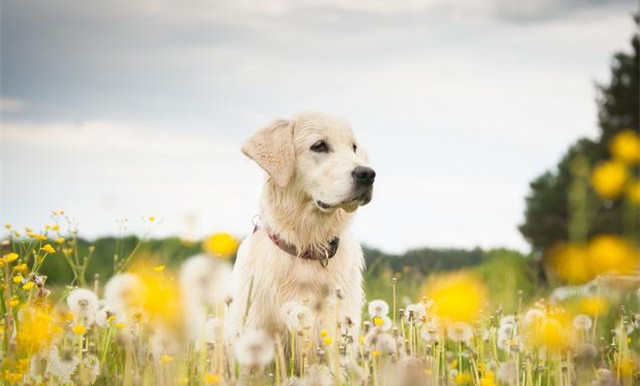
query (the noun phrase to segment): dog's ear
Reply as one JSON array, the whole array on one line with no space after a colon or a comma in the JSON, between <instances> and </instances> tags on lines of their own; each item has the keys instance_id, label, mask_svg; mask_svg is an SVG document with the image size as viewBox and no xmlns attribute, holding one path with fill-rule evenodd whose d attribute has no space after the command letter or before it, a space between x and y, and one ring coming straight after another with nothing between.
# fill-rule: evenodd
<instances>
[{"instance_id":1,"label":"dog's ear","mask_svg":"<svg viewBox=\"0 0 640 386\"><path fill-rule=\"evenodd\" d=\"M248 140L242 147L242 152L250 158L257 162L260 167L265 170L278 186L285 187L290 181L293 176L295 169L295 152L293 140L293 123L287 120L279 119L274 122L270 125L261 129Z\"/></svg>"}]
</instances>

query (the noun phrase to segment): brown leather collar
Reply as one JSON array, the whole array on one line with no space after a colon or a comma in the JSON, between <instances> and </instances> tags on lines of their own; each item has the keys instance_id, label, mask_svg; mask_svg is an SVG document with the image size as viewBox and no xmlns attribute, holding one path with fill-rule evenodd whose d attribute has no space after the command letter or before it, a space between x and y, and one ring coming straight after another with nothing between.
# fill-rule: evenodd
<instances>
[{"instance_id":1,"label":"brown leather collar","mask_svg":"<svg viewBox=\"0 0 640 386\"><path fill-rule=\"evenodd\" d=\"M272 242L282 250L290 255L310 260L317 260L325 268L328 264L328 259L334 257L338 250L340 238L336 237L331 240L328 245L329 246L327 250L323 250L309 249L305 250L300 253L295 246L284 241L275 233L266 228L265 230ZM254 233L260 228L257 224L254 229Z\"/></svg>"}]
</instances>

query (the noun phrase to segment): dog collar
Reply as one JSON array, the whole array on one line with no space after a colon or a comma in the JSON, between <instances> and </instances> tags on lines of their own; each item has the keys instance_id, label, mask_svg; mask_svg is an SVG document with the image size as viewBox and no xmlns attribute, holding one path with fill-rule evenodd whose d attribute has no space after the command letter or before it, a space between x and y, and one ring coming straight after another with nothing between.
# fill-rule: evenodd
<instances>
[{"instance_id":1,"label":"dog collar","mask_svg":"<svg viewBox=\"0 0 640 386\"><path fill-rule=\"evenodd\" d=\"M273 243L279 248L290 255L310 260L317 260L325 268L328 264L328 259L334 257L338 250L340 238L336 237L331 240L328 245L328 249L317 250L315 249L310 249L304 250L301 254L294 245L290 244L283 240L275 233L266 228L266 232ZM260 228L257 224L254 229L254 233Z\"/></svg>"}]
</instances>

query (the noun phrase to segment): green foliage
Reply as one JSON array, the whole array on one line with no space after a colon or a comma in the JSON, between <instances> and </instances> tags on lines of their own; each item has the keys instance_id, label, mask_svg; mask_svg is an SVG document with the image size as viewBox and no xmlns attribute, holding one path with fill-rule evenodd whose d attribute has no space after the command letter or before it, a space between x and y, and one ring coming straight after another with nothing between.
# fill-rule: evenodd
<instances>
[{"instance_id":1,"label":"green foliage","mask_svg":"<svg viewBox=\"0 0 640 386\"><path fill-rule=\"evenodd\" d=\"M542 251L556 242L570 240L570 193L573 175L571 166L577 156L583 157L591 168L609 156L608 145L612 137L623 129L630 128L640 130L639 104L640 42L636 32L631 41L632 49L630 53L620 52L615 54L611 66L611 79L608 84L598 85L598 116L600 131L600 137L594 141L584 138L580 139L568 149L555 170L545 172L530 183L530 192L526 198L525 222L518 229L537 251ZM638 244L640 226L640 216L625 216L625 211L630 210L620 201L606 201L598 200L590 189L585 199L585 205L592 205L589 221L582 232L589 236L599 233L608 233L632 235ZM632 172L638 176L637 166Z\"/></svg>"}]
</instances>

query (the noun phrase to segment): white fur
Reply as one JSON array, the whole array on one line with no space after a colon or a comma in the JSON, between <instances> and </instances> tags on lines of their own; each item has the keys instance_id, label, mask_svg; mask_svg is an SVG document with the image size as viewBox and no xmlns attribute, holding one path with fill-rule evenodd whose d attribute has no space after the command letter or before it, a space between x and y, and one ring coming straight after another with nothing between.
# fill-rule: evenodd
<instances>
[{"instance_id":1,"label":"white fur","mask_svg":"<svg viewBox=\"0 0 640 386\"><path fill-rule=\"evenodd\" d=\"M261 206L261 228L245 239L239 249L233 272L233 285L227 325L227 336L233 340L244 328L262 328L274 335L284 334L285 325L281 310L282 305L293 300L308 305L315 314L312 334L317 335L322 328L333 332L338 314L343 328L348 317L353 323L353 333L356 340L364 296L362 285L363 255L359 243L346 232L352 213L362 203L350 199L354 184L351 172L356 166L366 166L366 156L362 150L353 151L355 141L349 125L344 121L318 113L298 114L293 120L280 120L261 130L244 145L243 151L269 173L263 190ZM283 240L295 246L300 251L309 248L326 248L328 242L336 236L341 237L337 254L323 267L318 261L299 258L282 251L269 239L266 229L270 229ZM329 153L310 152L310 147L319 140L324 140L332 147ZM316 205L318 200L331 205L329 209ZM295 159L278 159L291 156ZM272 140L277 143L264 143Z\"/></svg>"}]
</instances>

